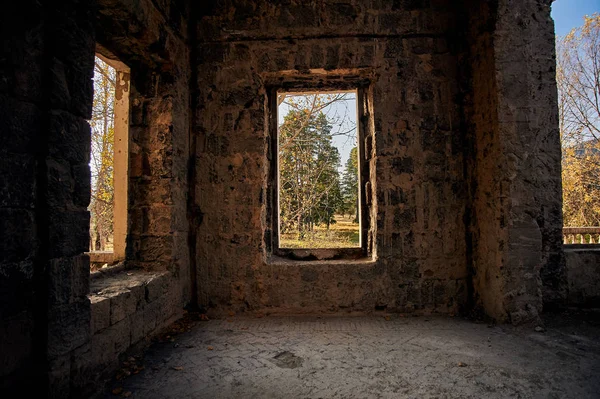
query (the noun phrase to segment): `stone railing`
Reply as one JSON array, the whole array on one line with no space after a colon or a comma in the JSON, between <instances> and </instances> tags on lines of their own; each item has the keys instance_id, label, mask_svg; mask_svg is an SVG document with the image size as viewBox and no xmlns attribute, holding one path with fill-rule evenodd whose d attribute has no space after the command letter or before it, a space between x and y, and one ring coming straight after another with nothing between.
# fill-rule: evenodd
<instances>
[{"instance_id":1,"label":"stone railing","mask_svg":"<svg viewBox=\"0 0 600 399\"><path fill-rule=\"evenodd\" d=\"M600 244L600 226L595 227L563 227L563 244Z\"/></svg>"}]
</instances>

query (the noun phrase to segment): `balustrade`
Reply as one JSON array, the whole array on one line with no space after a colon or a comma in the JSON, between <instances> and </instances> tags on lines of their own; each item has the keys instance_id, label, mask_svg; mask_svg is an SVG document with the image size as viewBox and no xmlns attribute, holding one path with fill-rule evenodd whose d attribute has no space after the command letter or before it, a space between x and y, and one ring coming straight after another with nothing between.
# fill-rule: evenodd
<instances>
[{"instance_id":1,"label":"balustrade","mask_svg":"<svg viewBox=\"0 0 600 399\"><path fill-rule=\"evenodd\" d=\"M600 225L595 227L563 227L563 244L600 244Z\"/></svg>"}]
</instances>

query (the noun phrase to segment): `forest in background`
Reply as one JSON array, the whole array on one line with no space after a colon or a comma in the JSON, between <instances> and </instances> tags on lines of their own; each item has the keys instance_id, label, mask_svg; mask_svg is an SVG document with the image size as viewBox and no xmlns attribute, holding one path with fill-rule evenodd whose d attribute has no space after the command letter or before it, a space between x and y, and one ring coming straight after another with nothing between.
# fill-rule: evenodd
<instances>
[{"instance_id":1,"label":"forest in background","mask_svg":"<svg viewBox=\"0 0 600 399\"><path fill-rule=\"evenodd\" d=\"M348 101L355 101L354 95L347 93L331 93L327 94L308 94L280 95L280 105L283 101L287 105L288 111L279 127L279 193L280 247L291 248L322 248L355 247L359 246L358 165L358 156L356 132L356 121L351 119L346 112L330 112L336 105ZM335 136L347 138L353 144L343 168L341 168L341 156L335 140Z\"/></svg>"}]
</instances>

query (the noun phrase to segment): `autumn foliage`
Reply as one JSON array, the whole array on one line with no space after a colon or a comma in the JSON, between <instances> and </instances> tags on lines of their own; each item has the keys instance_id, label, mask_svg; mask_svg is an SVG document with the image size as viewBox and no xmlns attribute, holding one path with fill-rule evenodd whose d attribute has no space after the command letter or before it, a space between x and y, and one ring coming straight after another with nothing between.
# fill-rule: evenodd
<instances>
[{"instance_id":1,"label":"autumn foliage","mask_svg":"<svg viewBox=\"0 0 600 399\"><path fill-rule=\"evenodd\" d=\"M584 25L574 29L566 36L557 40L557 79L559 98L559 116L562 147L562 169L564 226L585 227L600 226L600 14L584 17Z\"/></svg>"},{"instance_id":2,"label":"autumn foliage","mask_svg":"<svg viewBox=\"0 0 600 399\"><path fill-rule=\"evenodd\" d=\"M98 251L112 250L113 221L114 183L113 164L114 146L114 110L116 75L115 69L111 67L100 59L96 58L94 73L94 90L92 118L90 124L92 132L91 137L91 159L90 163L92 184L91 199L89 209L91 218L90 227L91 249Z\"/></svg>"}]
</instances>

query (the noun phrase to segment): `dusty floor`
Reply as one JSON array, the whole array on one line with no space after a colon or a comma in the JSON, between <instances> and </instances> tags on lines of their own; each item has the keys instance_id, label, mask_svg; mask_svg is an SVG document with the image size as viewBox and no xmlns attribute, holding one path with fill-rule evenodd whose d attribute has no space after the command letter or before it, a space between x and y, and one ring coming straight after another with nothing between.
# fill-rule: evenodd
<instances>
[{"instance_id":1,"label":"dusty floor","mask_svg":"<svg viewBox=\"0 0 600 399\"><path fill-rule=\"evenodd\" d=\"M550 320L547 331L539 332L529 329L478 324L457 318L392 317L371 316L367 317L299 317L231 318L196 323L189 332L170 337L164 342L154 344L139 363L145 366L140 373L112 383L110 390L116 389L115 394L137 398L458 398L600 398L600 327L595 323Z\"/></svg>"}]
</instances>

